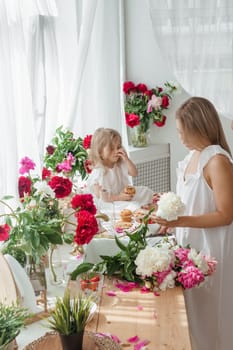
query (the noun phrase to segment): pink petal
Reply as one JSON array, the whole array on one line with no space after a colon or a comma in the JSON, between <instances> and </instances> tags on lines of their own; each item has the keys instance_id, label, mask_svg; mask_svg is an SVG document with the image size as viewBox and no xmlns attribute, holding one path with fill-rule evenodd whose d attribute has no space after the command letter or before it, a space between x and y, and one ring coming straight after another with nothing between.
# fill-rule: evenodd
<instances>
[{"instance_id":1,"label":"pink petal","mask_svg":"<svg viewBox=\"0 0 233 350\"><path fill-rule=\"evenodd\" d=\"M115 227L115 231L118 233L122 233L123 231L124 230L120 227Z\"/></svg>"},{"instance_id":2,"label":"pink petal","mask_svg":"<svg viewBox=\"0 0 233 350\"><path fill-rule=\"evenodd\" d=\"M158 317L157 311L155 309L153 315L154 319L157 319Z\"/></svg>"},{"instance_id":3,"label":"pink petal","mask_svg":"<svg viewBox=\"0 0 233 350\"><path fill-rule=\"evenodd\" d=\"M115 335L111 335L112 340L116 343L121 343L120 339Z\"/></svg>"},{"instance_id":4,"label":"pink petal","mask_svg":"<svg viewBox=\"0 0 233 350\"><path fill-rule=\"evenodd\" d=\"M137 343L139 341L139 337L137 335L135 336L127 339L127 341L130 343Z\"/></svg>"},{"instance_id":5,"label":"pink petal","mask_svg":"<svg viewBox=\"0 0 233 350\"><path fill-rule=\"evenodd\" d=\"M116 296L117 295L115 291L108 291L105 293L109 296Z\"/></svg>"},{"instance_id":6,"label":"pink petal","mask_svg":"<svg viewBox=\"0 0 233 350\"><path fill-rule=\"evenodd\" d=\"M142 292L140 293L150 293L150 289L149 289L144 286L143 286L140 291Z\"/></svg>"},{"instance_id":7,"label":"pink petal","mask_svg":"<svg viewBox=\"0 0 233 350\"><path fill-rule=\"evenodd\" d=\"M144 340L138 343L134 346L134 350L141 350L144 346L148 344L150 342L148 340Z\"/></svg>"},{"instance_id":8,"label":"pink petal","mask_svg":"<svg viewBox=\"0 0 233 350\"><path fill-rule=\"evenodd\" d=\"M133 282L129 282L125 281L126 282L117 282L115 283L115 287L119 288L120 290L124 292L128 292L137 287L137 283Z\"/></svg>"},{"instance_id":9,"label":"pink petal","mask_svg":"<svg viewBox=\"0 0 233 350\"><path fill-rule=\"evenodd\" d=\"M155 291L153 294L156 296L160 296L160 294L159 293Z\"/></svg>"},{"instance_id":10,"label":"pink petal","mask_svg":"<svg viewBox=\"0 0 233 350\"><path fill-rule=\"evenodd\" d=\"M139 310L143 310L143 306L142 305L138 305L137 308Z\"/></svg>"}]
</instances>

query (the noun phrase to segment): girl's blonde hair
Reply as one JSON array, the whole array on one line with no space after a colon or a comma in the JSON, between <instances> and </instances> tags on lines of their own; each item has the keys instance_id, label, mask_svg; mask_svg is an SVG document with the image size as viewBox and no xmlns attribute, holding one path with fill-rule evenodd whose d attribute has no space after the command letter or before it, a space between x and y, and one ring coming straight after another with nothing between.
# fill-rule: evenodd
<instances>
[{"instance_id":1,"label":"girl's blonde hair","mask_svg":"<svg viewBox=\"0 0 233 350\"><path fill-rule=\"evenodd\" d=\"M192 97L187 100L180 106L176 112L176 119L180 121L182 126L185 131L198 135L208 140L211 145L219 145L226 151L231 155L230 148L226 140L225 134L217 111L214 106L210 101L205 98L201 97Z\"/></svg>"},{"instance_id":2,"label":"girl's blonde hair","mask_svg":"<svg viewBox=\"0 0 233 350\"><path fill-rule=\"evenodd\" d=\"M121 147L122 141L122 139L120 134L117 130L109 128L97 128L92 137L90 149L89 154L89 158L94 166L98 165L103 164L103 160L101 157L102 152L104 148L106 148L110 154L117 142L119 142ZM121 162L122 160L120 157L118 162Z\"/></svg>"}]
</instances>

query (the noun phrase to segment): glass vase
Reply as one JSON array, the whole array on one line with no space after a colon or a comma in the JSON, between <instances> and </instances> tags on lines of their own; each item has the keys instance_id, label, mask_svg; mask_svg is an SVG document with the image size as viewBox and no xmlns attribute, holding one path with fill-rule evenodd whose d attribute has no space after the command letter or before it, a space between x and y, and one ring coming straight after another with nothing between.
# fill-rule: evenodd
<instances>
[{"instance_id":1,"label":"glass vase","mask_svg":"<svg viewBox=\"0 0 233 350\"><path fill-rule=\"evenodd\" d=\"M148 130L146 130L139 125L130 129L130 143L135 147L147 147L148 145Z\"/></svg>"},{"instance_id":2,"label":"glass vase","mask_svg":"<svg viewBox=\"0 0 233 350\"><path fill-rule=\"evenodd\" d=\"M34 289L36 295L39 295L41 291L45 290L47 289L46 278L45 269L45 265L42 260L38 263L35 260L32 255L26 255L26 259L25 270L27 274L28 275Z\"/></svg>"},{"instance_id":3,"label":"glass vase","mask_svg":"<svg viewBox=\"0 0 233 350\"><path fill-rule=\"evenodd\" d=\"M41 259L39 263L36 262L33 256L26 254L26 259L25 270L28 276L34 290L35 295L37 298L37 302L42 304L45 312L46 310L47 312L47 291L46 270L46 257Z\"/></svg>"}]
</instances>

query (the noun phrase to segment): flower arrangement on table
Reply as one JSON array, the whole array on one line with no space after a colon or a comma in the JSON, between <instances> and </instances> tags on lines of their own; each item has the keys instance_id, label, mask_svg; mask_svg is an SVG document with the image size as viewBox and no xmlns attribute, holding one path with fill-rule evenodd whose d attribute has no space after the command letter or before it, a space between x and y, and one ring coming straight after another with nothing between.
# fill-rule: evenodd
<instances>
[{"instance_id":1,"label":"flower arrangement on table","mask_svg":"<svg viewBox=\"0 0 233 350\"><path fill-rule=\"evenodd\" d=\"M28 255L37 265L41 260L46 254L50 248L51 252L56 246L65 243L71 243L75 242L79 245L86 243L98 232L98 225L95 205L92 194L84 193L80 193L76 194L75 181L75 177L78 172L83 179L88 176L89 170L86 166L87 154L91 139L91 135L87 135L83 140L80 137L76 139L73 137L73 133L68 130L63 130L61 126L56 131L53 141L47 148L47 152L44 161L44 166L39 176L36 172L36 165L33 160L28 157L24 157L20 162L18 185L18 199L11 196L4 196L0 201L5 208L5 212L0 215L1 220L0 229L0 241L5 241L2 249L4 253L12 254L23 266ZM69 213L64 208L66 205L70 209Z\"/></svg>"},{"instance_id":2,"label":"flower arrangement on table","mask_svg":"<svg viewBox=\"0 0 233 350\"><path fill-rule=\"evenodd\" d=\"M177 286L181 286L185 289L193 288L202 284L208 276L214 273L217 262L212 258L202 254L190 246L182 247L177 244L174 238L171 239L166 237L153 246L149 245L146 235L149 216L153 208L144 218L139 227L132 233L126 233L129 239L128 245L123 244L119 238L115 236L116 245L120 248L120 252L113 256L101 256L101 262L94 264L86 262L79 265L71 274L71 279L75 280L77 276L88 271L95 271L101 272L110 277L115 276L120 280L124 281L116 285L126 291L140 286L144 292L148 291L152 291L156 292ZM179 197L173 193L169 192L162 195L158 203L158 212L169 220L172 220L183 212L184 206Z\"/></svg>"},{"instance_id":3,"label":"flower arrangement on table","mask_svg":"<svg viewBox=\"0 0 233 350\"><path fill-rule=\"evenodd\" d=\"M18 181L19 197L19 205L15 210L8 204L8 200L13 198L9 195L0 200L1 204L6 206L8 212L0 215L5 221L0 227L0 240L5 241L7 247L10 252L17 250L30 256L38 263L42 256L46 255L49 248L54 245L76 242L80 244L88 243L98 231L98 223L96 217L96 207L94 203L92 194L74 194L70 197L72 190L72 181L68 178L62 176L54 175L47 169L43 168L41 177L37 175L35 176L31 173L35 168L35 164L30 158L26 157L21 160L20 176ZM72 212L67 215L64 211L63 202L68 197L68 202ZM72 232L65 232L65 223L70 223L73 227ZM74 214L76 222L70 222L69 217Z\"/></svg>"},{"instance_id":4,"label":"flower arrangement on table","mask_svg":"<svg viewBox=\"0 0 233 350\"><path fill-rule=\"evenodd\" d=\"M131 81L126 81L123 85L123 90L125 97L125 101L124 105L125 113L126 125L135 132L131 138L132 145L138 147L142 147L147 145L147 138L146 134L150 127L152 122L156 127L164 127L167 118L164 111L168 109L174 92L178 90L178 85L172 82L166 82L163 87L160 86L150 89L143 83L136 84Z\"/></svg>"}]
</instances>

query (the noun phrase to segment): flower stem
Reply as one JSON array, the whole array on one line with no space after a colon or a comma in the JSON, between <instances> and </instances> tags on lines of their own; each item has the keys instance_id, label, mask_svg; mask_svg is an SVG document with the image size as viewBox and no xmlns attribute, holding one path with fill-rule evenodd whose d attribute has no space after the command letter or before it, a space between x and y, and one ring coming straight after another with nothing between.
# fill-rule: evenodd
<instances>
[{"instance_id":1,"label":"flower stem","mask_svg":"<svg viewBox=\"0 0 233 350\"><path fill-rule=\"evenodd\" d=\"M53 255L55 248L55 246L51 246L51 248L49 258L49 263L51 272L53 279L53 280L56 284L57 280L57 276L54 269L53 262Z\"/></svg>"}]
</instances>

